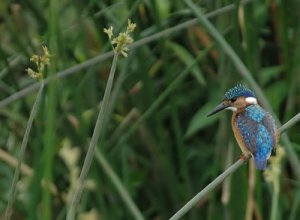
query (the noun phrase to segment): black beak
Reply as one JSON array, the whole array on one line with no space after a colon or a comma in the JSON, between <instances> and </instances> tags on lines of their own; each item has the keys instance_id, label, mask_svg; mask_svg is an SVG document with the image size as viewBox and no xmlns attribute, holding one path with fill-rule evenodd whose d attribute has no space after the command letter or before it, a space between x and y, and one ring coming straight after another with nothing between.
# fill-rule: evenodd
<instances>
[{"instance_id":1,"label":"black beak","mask_svg":"<svg viewBox=\"0 0 300 220\"><path fill-rule=\"evenodd\" d=\"M215 114L220 111L224 110L225 108L229 107L229 105L224 103L223 101L222 103L217 106L211 111L207 114L207 118L208 117Z\"/></svg>"}]
</instances>

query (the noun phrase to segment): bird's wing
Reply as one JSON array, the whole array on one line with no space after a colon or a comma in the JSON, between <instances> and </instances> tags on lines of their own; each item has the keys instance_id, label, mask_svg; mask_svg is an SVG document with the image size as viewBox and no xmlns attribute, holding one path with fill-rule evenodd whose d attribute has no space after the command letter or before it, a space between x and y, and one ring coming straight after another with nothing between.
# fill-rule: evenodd
<instances>
[{"instance_id":1,"label":"bird's wing","mask_svg":"<svg viewBox=\"0 0 300 220\"><path fill-rule=\"evenodd\" d=\"M237 117L237 126L240 132L247 149L251 152L254 157L256 153L256 141L258 130L258 123L245 115L244 112Z\"/></svg>"},{"instance_id":2,"label":"bird's wing","mask_svg":"<svg viewBox=\"0 0 300 220\"><path fill-rule=\"evenodd\" d=\"M278 132L276 126L275 121L272 117L267 111L266 114L263 120L262 119L262 124L264 125L267 130L269 134L272 138L272 145L274 149L276 146L277 141L278 143Z\"/></svg>"},{"instance_id":3,"label":"bird's wing","mask_svg":"<svg viewBox=\"0 0 300 220\"><path fill-rule=\"evenodd\" d=\"M276 139L275 135L276 129L275 124L273 119L269 113L265 113L265 114L260 121L254 120L246 115L246 113L242 113L237 119L237 125L240 131L241 135L248 150L252 153L254 157L267 159L269 157L271 150L276 144Z\"/></svg>"}]
</instances>

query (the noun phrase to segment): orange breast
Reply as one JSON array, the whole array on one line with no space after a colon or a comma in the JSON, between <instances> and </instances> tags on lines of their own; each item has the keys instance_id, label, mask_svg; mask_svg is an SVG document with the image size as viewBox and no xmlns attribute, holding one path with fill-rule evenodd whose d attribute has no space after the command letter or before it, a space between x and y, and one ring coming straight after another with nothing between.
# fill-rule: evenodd
<instances>
[{"instance_id":1,"label":"orange breast","mask_svg":"<svg viewBox=\"0 0 300 220\"><path fill-rule=\"evenodd\" d=\"M237 126L236 119L237 113L235 112L233 112L232 119L232 127L235 138L238 143L239 146L244 155L248 157L248 156L252 155L250 151L247 148L245 143Z\"/></svg>"}]
</instances>

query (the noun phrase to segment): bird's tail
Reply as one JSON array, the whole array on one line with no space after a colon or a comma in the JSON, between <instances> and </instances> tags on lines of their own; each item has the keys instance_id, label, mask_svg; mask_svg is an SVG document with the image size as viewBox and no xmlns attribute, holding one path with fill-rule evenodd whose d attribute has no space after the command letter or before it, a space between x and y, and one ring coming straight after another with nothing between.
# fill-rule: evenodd
<instances>
[{"instance_id":1,"label":"bird's tail","mask_svg":"<svg viewBox=\"0 0 300 220\"><path fill-rule=\"evenodd\" d=\"M256 169L261 170L267 169L266 168L267 164L267 160L264 160L255 158L255 165Z\"/></svg>"}]
</instances>

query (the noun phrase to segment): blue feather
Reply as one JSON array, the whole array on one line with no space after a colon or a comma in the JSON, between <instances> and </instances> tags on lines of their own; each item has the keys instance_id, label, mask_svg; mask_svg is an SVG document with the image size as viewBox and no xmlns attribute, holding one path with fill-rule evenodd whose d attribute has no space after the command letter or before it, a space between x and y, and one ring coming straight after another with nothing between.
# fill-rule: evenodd
<instances>
[{"instance_id":1,"label":"blue feather","mask_svg":"<svg viewBox=\"0 0 300 220\"><path fill-rule=\"evenodd\" d=\"M239 84L237 85L226 92L224 96L224 99L230 100L233 99L240 97L252 97L256 98L256 97L253 91L252 91L243 85L241 84Z\"/></svg>"},{"instance_id":2,"label":"blue feather","mask_svg":"<svg viewBox=\"0 0 300 220\"><path fill-rule=\"evenodd\" d=\"M251 105L246 108L244 112L237 114L237 126L246 146L247 149L252 153L254 157L255 163L257 169L264 169L270 156L272 148L274 148L276 144L275 135L275 123L274 119L270 115L270 114L257 105Z\"/></svg>"},{"instance_id":3,"label":"blue feather","mask_svg":"<svg viewBox=\"0 0 300 220\"><path fill-rule=\"evenodd\" d=\"M260 160L256 158L255 157L255 161L254 159L256 169L261 170L267 169L266 168L267 164L267 160Z\"/></svg>"}]
</instances>

